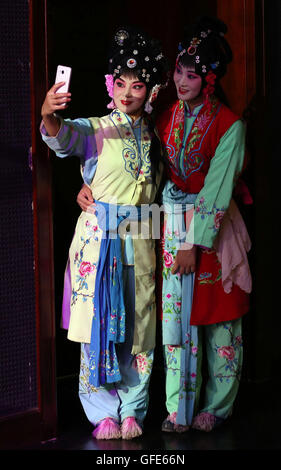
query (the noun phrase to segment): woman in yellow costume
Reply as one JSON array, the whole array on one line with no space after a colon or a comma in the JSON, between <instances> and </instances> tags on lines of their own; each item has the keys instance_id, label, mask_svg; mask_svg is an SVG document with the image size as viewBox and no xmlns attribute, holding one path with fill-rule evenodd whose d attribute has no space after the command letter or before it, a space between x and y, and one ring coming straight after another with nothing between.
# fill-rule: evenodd
<instances>
[{"instance_id":1,"label":"woman in yellow costume","mask_svg":"<svg viewBox=\"0 0 281 470\"><path fill-rule=\"evenodd\" d=\"M83 179L91 190L94 199L93 210L80 213L70 248L65 277L62 326L68 331L68 339L81 343L81 361L79 387L79 396L88 419L94 426L93 437L97 439L129 439L142 435L142 428L148 405L148 389L155 345L155 258L154 241L150 238L129 235L140 226L141 206L150 204L154 201L161 179L161 145L147 112L151 110L151 104L165 80L166 62L159 43L142 32L128 28L118 29L113 39L109 60L109 73L106 77L106 86L112 101L108 106L113 111L107 116L71 120L62 118L55 113L65 108L71 99L71 94L58 92L63 83L56 84L49 90L43 103L41 132L43 140L61 158L73 155L80 157Z\"/></svg>"}]
</instances>

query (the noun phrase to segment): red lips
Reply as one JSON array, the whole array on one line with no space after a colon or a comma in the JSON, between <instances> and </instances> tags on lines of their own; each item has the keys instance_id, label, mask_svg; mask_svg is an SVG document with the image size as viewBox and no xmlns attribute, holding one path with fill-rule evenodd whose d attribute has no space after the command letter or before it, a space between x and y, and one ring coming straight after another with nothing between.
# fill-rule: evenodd
<instances>
[{"instance_id":1,"label":"red lips","mask_svg":"<svg viewBox=\"0 0 281 470\"><path fill-rule=\"evenodd\" d=\"M127 101L124 100L121 100L121 102L124 106L129 105L133 102L130 101L125 100Z\"/></svg>"},{"instance_id":2,"label":"red lips","mask_svg":"<svg viewBox=\"0 0 281 470\"><path fill-rule=\"evenodd\" d=\"M185 94L190 90L186 89L179 88L180 95L181 94Z\"/></svg>"}]
</instances>

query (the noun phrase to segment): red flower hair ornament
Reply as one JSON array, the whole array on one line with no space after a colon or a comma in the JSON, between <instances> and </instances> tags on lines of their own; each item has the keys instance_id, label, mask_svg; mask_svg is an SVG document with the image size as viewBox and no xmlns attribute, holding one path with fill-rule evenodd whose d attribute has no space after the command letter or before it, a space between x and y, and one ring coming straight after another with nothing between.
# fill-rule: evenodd
<instances>
[{"instance_id":1,"label":"red flower hair ornament","mask_svg":"<svg viewBox=\"0 0 281 470\"><path fill-rule=\"evenodd\" d=\"M205 78L205 80L207 84L204 88L203 91L204 99L204 103L207 107L209 111L211 107L210 96L214 94L215 89L214 85L215 85L216 76L210 69Z\"/></svg>"}]
</instances>

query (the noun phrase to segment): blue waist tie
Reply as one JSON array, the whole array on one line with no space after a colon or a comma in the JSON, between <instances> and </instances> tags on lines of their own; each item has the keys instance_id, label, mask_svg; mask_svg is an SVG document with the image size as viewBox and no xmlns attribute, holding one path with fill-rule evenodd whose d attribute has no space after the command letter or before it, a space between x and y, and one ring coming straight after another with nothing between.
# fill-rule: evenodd
<instances>
[{"instance_id":1,"label":"blue waist tie","mask_svg":"<svg viewBox=\"0 0 281 470\"><path fill-rule=\"evenodd\" d=\"M96 205L96 214L99 226L103 232L103 237L101 241L99 260L97 267L95 286L94 305L94 314L92 324L90 348L89 369L90 372L89 381L93 386L98 387L106 383L110 383L120 381L121 377L115 347L115 343L121 343L125 341L125 311L123 291L121 248L121 240L118 233L118 228L121 222L126 219L130 221L136 220L140 220L141 212L141 208L136 206L124 206L95 201Z\"/></svg>"}]
</instances>

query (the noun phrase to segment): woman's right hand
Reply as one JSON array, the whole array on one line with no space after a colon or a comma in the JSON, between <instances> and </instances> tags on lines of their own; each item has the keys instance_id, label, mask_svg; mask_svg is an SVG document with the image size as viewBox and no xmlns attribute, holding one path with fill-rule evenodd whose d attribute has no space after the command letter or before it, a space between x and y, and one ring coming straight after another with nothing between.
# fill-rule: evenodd
<instances>
[{"instance_id":1,"label":"woman's right hand","mask_svg":"<svg viewBox=\"0 0 281 470\"><path fill-rule=\"evenodd\" d=\"M64 82L60 82L53 85L51 89L47 93L41 109L41 114L43 118L51 115L55 112L59 110L63 110L67 108L67 103L72 100L70 99L71 93L57 93L60 87L64 85Z\"/></svg>"},{"instance_id":2,"label":"woman's right hand","mask_svg":"<svg viewBox=\"0 0 281 470\"><path fill-rule=\"evenodd\" d=\"M62 110L67 108L67 104L71 99L71 93L56 93L59 88L65 83L61 82L54 85L47 93L41 109L41 113L45 128L49 136L53 137L56 136L59 131L60 127L60 119L53 114L57 111Z\"/></svg>"},{"instance_id":3,"label":"woman's right hand","mask_svg":"<svg viewBox=\"0 0 281 470\"><path fill-rule=\"evenodd\" d=\"M84 184L78 194L77 198L77 202L83 211L90 213L95 213L95 209L94 206L96 206L96 205L92 196L92 194L91 190L88 186Z\"/></svg>"}]
</instances>

